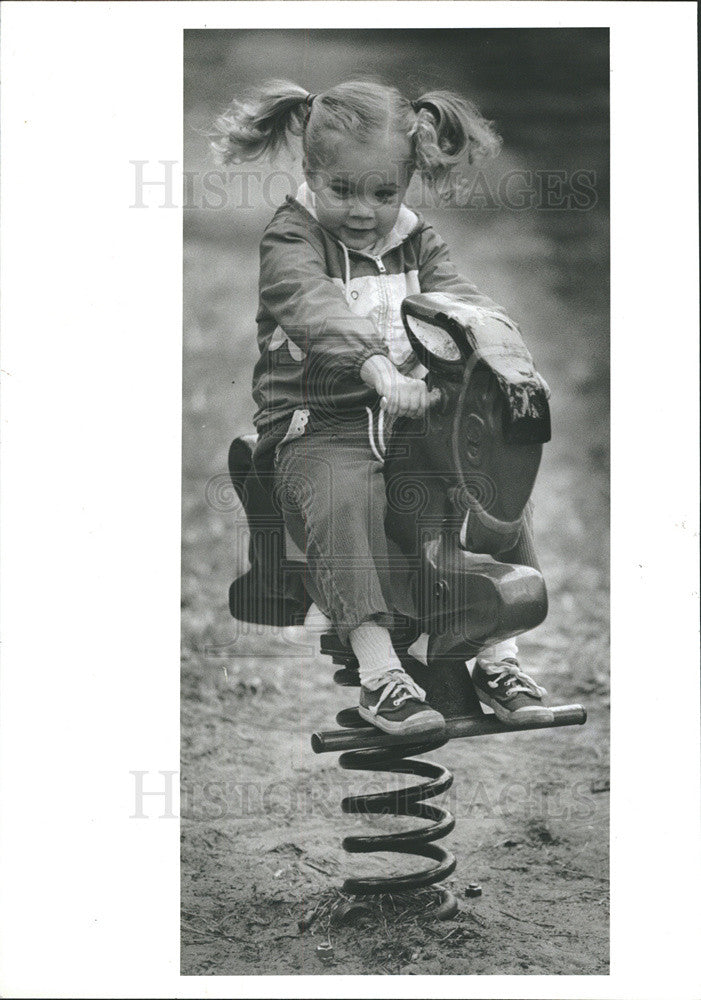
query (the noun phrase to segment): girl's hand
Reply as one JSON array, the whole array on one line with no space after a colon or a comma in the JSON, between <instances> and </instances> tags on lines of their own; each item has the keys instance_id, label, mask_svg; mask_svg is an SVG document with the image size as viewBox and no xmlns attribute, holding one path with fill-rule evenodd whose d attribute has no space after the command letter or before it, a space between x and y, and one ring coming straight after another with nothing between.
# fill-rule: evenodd
<instances>
[{"instance_id":1,"label":"girl's hand","mask_svg":"<svg viewBox=\"0 0 701 1000\"><path fill-rule=\"evenodd\" d=\"M426 383L421 380L410 378L397 373L396 375L380 393L381 397L381 407L391 415L419 418L423 416L430 404L429 395Z\"/></svg>"},{"instance_id":2,"label":"girl's hand","mask_svg":"<svg viewBox=\"0 0 701 1000\"><path fill-rule=\"evenodd\" d=\"M376 355L366 360L360 371L361 378L375 389L381 398L381 405L390 415L417 418L423 416L433 400L424 381L403 376L386 356Z\"/></svg>"}]
</instances>

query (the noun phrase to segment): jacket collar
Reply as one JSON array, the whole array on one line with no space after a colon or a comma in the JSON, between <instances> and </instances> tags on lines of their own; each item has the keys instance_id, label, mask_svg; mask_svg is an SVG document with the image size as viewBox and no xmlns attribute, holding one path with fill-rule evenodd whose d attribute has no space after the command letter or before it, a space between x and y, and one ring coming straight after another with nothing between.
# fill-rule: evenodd
<instances>
[{"instance_id":1,"label":"jacket collar","mask_svg":"<svg viewBox=\"0 0 701 1000\"><path fill-rule=\"evenodd\" d=\"M388 235L362 250L355 250L347 246L348 252L375 257L381 256L402 244L422 223L420 216L402 203L395 225ZM319 222L316 211L315 196L306 182L303 182L298 189L294 200L304 208L315 220ZM334 237L339 244L343 242Z\"/></svg>"}]
</instances>

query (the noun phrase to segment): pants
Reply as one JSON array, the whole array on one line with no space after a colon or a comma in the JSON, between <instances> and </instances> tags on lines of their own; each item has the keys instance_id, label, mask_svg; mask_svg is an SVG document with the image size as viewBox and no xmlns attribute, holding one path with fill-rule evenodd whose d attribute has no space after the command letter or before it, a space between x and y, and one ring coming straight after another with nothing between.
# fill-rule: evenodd
<instances>
[{"instance_id":1,"label":"pants","mask_svg":"<svg viewBox=\"0 0 701 1000\"><path fill-rule=\"evenodd\" d=\"M330 617L342 641L346 642L348 633L365 621L373 620L387 627L393 625L391 569L384 525L386 502L382 464L373 455L366 435L342 436L330 431L318 431L286 443L280 450L275 463L276 491L283 509L287 528L296 545L306 553L310 579L310 592L321 610Z\"/></svg>"},{"instance_id":2,"label":"pants","mask_svg":"<svg viewBox=\"0 0 701 1000\"><path fill-rule=\"evenodd\" d=\"M306 553L309 577L305 582L314 601L332 621L342 641L347 643L348 633L369 619L390 629L394 621L393 608L411 615L407 570L399 550L388 541L385 532L386 494L382 463L372 454L366 433L349 434L320 430L287 442L280 448L275 460L276 493L283 510L287 529L296 545ZM530 504L525 513L523 532L516 546L500 557L501 561L539 568L534 548Z\"/></svg>"}]
</instances>

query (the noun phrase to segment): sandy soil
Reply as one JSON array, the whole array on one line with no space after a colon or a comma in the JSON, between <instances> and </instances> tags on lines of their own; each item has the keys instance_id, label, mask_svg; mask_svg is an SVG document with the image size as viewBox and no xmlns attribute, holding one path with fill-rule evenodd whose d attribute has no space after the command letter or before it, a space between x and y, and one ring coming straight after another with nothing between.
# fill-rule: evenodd
<instances>
[{"instance_id":1,"label":"sandy soil","mask_svg":"<svg viewBox=\"0 0 701 1000\"><path fill-rule=\"evenodd\" d=\"M309 748L308 733L331 722L333 708L348 701L334 688L322 663L304 658L295 663L251 664L234 687L209 685L192 675L183 698L185 777L183 785L183 972L187 974L320 973L331 971L317 957L317 945L332 941L336 971L346 973L540 973L545 974L606 973L608 960L607 823L606 709L600 696L582 695L591 712L586 728L492 737L451 744L432 755L455 772L455 785L444 798L457 820L456 830L445 842L458 856L458 869L448 884L460 899L461 909L454 921L401 921L387 909L384 921L371 914L348 926L331 926L321 918L301 932L297 921L327 899L348 873L411 870L414 860L375 855L360 859L346 856L339 845L341 837L369 821L340 816L339 800L352 789L379 790L387 785L382 776L356 776L337 768L334 757L314 757ZM466 898L465 891L472 881L482 886L481 898ZM321 681L314 692L304 678L314 671ZM256 683L253 667L265 669L265 680ZM554 693L561 694L557 678L546 677ZM390 820L374 822L383 829L402 825Z\"/></svg>"}]
</instances>

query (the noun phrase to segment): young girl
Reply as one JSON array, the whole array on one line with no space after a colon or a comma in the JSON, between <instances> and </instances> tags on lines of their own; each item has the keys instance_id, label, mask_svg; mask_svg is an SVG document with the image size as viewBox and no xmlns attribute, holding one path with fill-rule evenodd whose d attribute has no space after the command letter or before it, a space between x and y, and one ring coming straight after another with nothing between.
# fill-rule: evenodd
<instances>
[{"instance_id":1,"label":"young girl","mask_svg":"<svg viewBox=\"0 0 701 1000\"><path fill-rule=\"evenodd\" d=\"M390 639L393 602L384 519L387 498L374 428L381 407L388 416L422 417L431 401L420 365L404 331L399 308L405 296L420 292L447 290L492 313L499 308L456 272L445 244L432 227L403 203L407 188L416 171L446 200L456 191L459 164L497 153L500 142L490 126L467 101L452 93L433 91L412 102L395 89L370 82L344 82L317 96L286 81L270 81L238 101L218 121L215 149L225 164L274 155L290 136L302 136L305 183L276 212L263 237L260 256L260 305L257 317L260 354L253 377L258 467L273 455L275 474L287 497L285 519L292 539L307 553L309 592L357 657L361 683L359 714L384 731L399 735L441 731L445 719L426 703L425 692L404 672ZM541 700L545 692L520 669L512 639L482 651L472 674L479 697L507 722L535 716L553 718ZM510 561L536 565L528 525Z\"/></svg>"}]
</instances>

